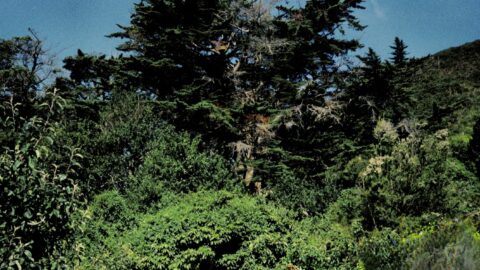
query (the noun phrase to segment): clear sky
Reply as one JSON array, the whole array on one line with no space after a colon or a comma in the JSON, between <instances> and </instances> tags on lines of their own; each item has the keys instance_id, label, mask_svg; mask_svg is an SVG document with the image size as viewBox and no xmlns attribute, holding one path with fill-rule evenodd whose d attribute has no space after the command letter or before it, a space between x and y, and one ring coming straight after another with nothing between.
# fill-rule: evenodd
<instances>
[{"instance_id":1,"label":"clear sky","mask_svg":"<svg viewBox=\"0 0 480 270\"><path fill-rule=\"evenodd\" d=\"M401 37L407 44L411 56L422 56L478 39L480 39L480 0L367 0L365 4L367 10L356 12L362 23L369 27L361 33L355 33L354 37L359 38L368 47L373 47L384 58L389 57L390 47L395 36ZM47 47L61 57L74 54L79 47L86 52L115 54L115 47L119 40L106 39L105 35L117 31L116 24L128 24L135 0L0 0L0 38L9 38L13 36L27 34L27 27L35 29L41 37L46 39Z\"/></svg>"},{"instance_id":2,"label":"clear sky","mask_svg":"<svg viewBox=\"0 0 480 270\"><path fill-rule=\"evenodd\" d=\"M480 39L480 0L368 0L364 5L367 9L356 13L362 23L369 27L361 33L355 34L367 47L371 47L383 57L389 57L390 50L389 46L392 45L395 36L402 38L406 43L411 56L419 57L468 42Z\"/></svg>"},{"instance_id":3,"label":"clear sky","mask_svg":"<svg viewBox=\"0 0 480 270\"><path fill-rule=\"evenodd\" d=\"M33 28L41 38L46 39L47 48L56 53L62 58L68 55L75 54L78 47L86 52L114 54L118 40L108 38L104 36L118 30L116 24L128 25L133 6L134 0L0 0L0 38L9 38L13 36L26 35L29 27Z\"/></svg>"}]
</instances>

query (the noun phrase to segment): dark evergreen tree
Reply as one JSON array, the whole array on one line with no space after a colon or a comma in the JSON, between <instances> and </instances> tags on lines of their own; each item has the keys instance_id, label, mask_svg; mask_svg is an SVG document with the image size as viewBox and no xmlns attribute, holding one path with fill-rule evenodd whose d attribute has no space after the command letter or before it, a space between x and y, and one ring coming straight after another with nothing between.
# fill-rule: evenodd
<instances>
[{"instance_id":1,"label":"dark evergreen tree","mask_svg":"<svg viewBox=\"0 0 480 270\"><path fill-rule=\"evenodd\" d=\"M128 40L118 49L129 53L131 57L126 58L122 70L128 70L128 75L139 82L140 90L152 92L163 107L163 115L177 127L201 134L225 150L228 145L233 146L239 161L244 161L246 183L250 183L253 176L253 167L264 168L265 176L270 174L264 165L268 163L280 165L290 157L294 160L303 160L312 155L311 141L329 127L332 121L338 121L340 104L325 102L326 91L334 86L334 76L339 68L335 60L360 46L357 40L342 39L341 34L346 26L359 30L363 29L353 14L353 10L361 8L362 0L338 1L307 1L304 6L298 7L271 5L264 1L179 1L147 0L136 4L130 27L121 27L123 31L110 35ZM294 141L305 150L294 153L288 151ZM277 136L278 127L290 130L281 137ZM261 174L254 174L258 181L262 181Z\"/></svg>"},{"instance_id":2,"label":"dark evergreen tree","mask_svg":"<svg viewBox=\"0 0 480 270\"><path fill-rule=\"evenodd\" d=\"M405 64L407 60L407 54L408 54L406 50L408 47L399 37L395 37L394 41L394 45L390 47L393 50L391 59L394 64L396 65L400 65L400 66Z\"/></svg>"},{"instance_id":3,"label":"dark evergreen tree","mask_svg":"<svg viewBox=\"0 0 480 270\"><path fill-rule=\"evenodd\" d=\"M381 59L375 51L371 48L369 48L367 54L364 56L358 56L362 63L362 66L360 67L361 73L361 85L358 94L362 96L366 96L374 98L376 105L383 106L386 102L391 93L390 94L389 80L391 67L387 64L382 63Z\"/></svg>"},{"instance_id":4,"label":"dark evergreen tree","mask_svg":"<svg viewBox=\"0 0 480 270\"><path fill-rule=\"evenodd\" d=\"M327 90L334 87L334 79L339 67L335 59L360 46L356 40L343 40L338 30L347 25L357 30L363 29L351 12L360 7L361 1L348 1L338 4L321 1L307 1L305 6L296 8L284 6L277 7L279 15L272 17L269 10L255 13L259 8L254 6L246 13L251 15L241 22L248 33L241 36L239 61L237 65L238 80L235 84L238 92L243 98L239 104L243 115L240 122L243 133L241 139L237 143L243 146L247 145L252 152L253 159L258 170L254 181L269 182L277 166L295 168L308 183L313 181L306 176L309 170L313 169L318 172L325 168L325 157L319 153L328 153L321 150L325 145L323 135L339 120L342 106L334 100L326 102Z\"/></svg>"},{"instance_id":5,"label":"dark evergreen tree","mask_svg":"<svg viewBox=\"0 0 480 270\"><path fill-rule=\"evenodd\" d=\"M238 29L233 26L233 20L237 15L230 1L221 0L181 1L147 0L135 5L135 10L129 27L121 26L122 31L111 35L112 37L123 38L127 41L117 49L128 53L130 57L123 58L120 69L129 80L136 82L135 92L151 93L163 107L163 116L181 128L201 133L208 137L225 141L225 136L235 136L232 114L228 109L232 104L234 87L227 78L226 72L230 67L235 50L232 37Z\"/></svg>"},{"instance_id":6,"label":"dark evergreen tree","mask_svg":"<svg viewBox=\"0 0 480 270\"><path fill-rule=\"evenodd\" d=\"M337 2L311 1L300 7L276 6L274 1L177 1L147 0L136 4L130 27L121 26L122 31L110 36L127 39L118 49L127 52L126 57L111 58L91 55L78 51L77 56L65 59L65 68L70 71L70 79L57 79L57 87L68 90L82 100L96 99L103 100L111 99L116 91L131 91L155 100L157 115L179 128L202 136L209 146L221 151L237 160L237 171L242 174L246 185L256 192L266 189L276 189L275 195L290 196L288 190L294 186L311 190L322 189L321 173L334 162L334 157L343 146L343 135L336 134L342 121L343 102L334 96L332 92L340 92L338 59L360 46L357 40L346 39L341 35L347 26L357 30L364 29L353 15L353 10L361 8L361 0ZM291 203L296 206L309 204L309 209L322 210L316 204L324 199L299 196L301 203ZM90 112L93 103L81 105ZM339 148L331 147L333 141L338 142ZM95 150L102 147L86 146Z\"/></svg>"},{"instance_id":7,"label":"dark evergreen tree","mask_svg":"<svg viewBox=\"0 0 480 270\"><path fill-rule=\"evenodd\" d=\"M113 58L107 59L105 55L98 56L85 54L79 49L75 57L68 57L64 59L64 68L70 72L71 85L74 86L73 92L83 99L94 99L98 98L104 100L108 98L113 90L114 84L119 78L116 67L118 66L118 60ZM57 83L59 86L69 82L62 80ZM122 85L122 88L127 89L125 85Z\"/></svg>"},{"instance_id":8,"label":"dark evergreen tree","mask_svg":"<svg viewBox=\"0 0 480 270\"><path fill-rule=\"evenodd\" d=\"M370 47L364 56L356 56L361 62L359 67L354 69L347 79L348 85L342 99L346 104L345 116L343 124L343 130L347 133L350 138L362 143L371 143L373 139L372 132L380 115L387 114L387 110L392 104L393 86L389 83L392 76L392 67L388 63L384 63L376 52Z\"/></svg>"}]
</instances>

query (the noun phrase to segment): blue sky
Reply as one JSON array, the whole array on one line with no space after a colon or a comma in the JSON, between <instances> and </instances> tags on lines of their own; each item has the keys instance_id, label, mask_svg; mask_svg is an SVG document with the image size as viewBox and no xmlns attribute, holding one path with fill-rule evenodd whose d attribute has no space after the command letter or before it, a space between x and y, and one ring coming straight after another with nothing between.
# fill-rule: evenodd
<instances>
[{"instance_id":1,"label":"blue sky","mask_svg":"<svg viewBox=\"0 0 480 270\"><path fill-rule=\"evenodd\" d=\"M368 25L367 30L352 35L360 40L368 47L373 47L384 58L388 58L391 44L395 36L400 36L407 44L411 56L422 56L478 39L480 39L480 0L367 0L365 4L366 10L357 12L358 16L363 24ZM41 37L46 39L47 47L61 58L67 55L75 54L78 47L86 52L115 54L115 47L119 40L106 39L105 35L117 31L116 24L128 24L135 0L0 0L0 38L9 38L13 36L27 34L27 28L31 27L37 31Z\"/></svg>"},{"instance_id":2,"label":"blue sky","mask_svg":"<svg viewBox=\"0 0 480 270\"><path fill-rule=\"evenodd\" d=\"M40 37L46 39L47 48L61 57L74 54L78 48L88 52L115 54L115 47L119 40L109 39L104 36L118 30L116 23L125 25L129 23L130 15L133 10L133 0L0 0L0 38L7 38L20 35L27 35L29 26L39 33Z\"/></svg>"},{"instance_id":3,"label":"blue sky","mask_svg":"<svg viewBox=\"0 0 480 270\"><path fill-rule=\"evenodd\" d=\"M410 55L418 57L427 55L453 46L457 46L480 38L480 0L368 0L364 5L367 9L356 13L362 23L369 27L361 33L354 34L368 47L372 47L380 53L382 57L389 57L390 51L389 47L393 42L394 37L398 36L404 40L409 47Z\"/></svg>"}]
</instances>

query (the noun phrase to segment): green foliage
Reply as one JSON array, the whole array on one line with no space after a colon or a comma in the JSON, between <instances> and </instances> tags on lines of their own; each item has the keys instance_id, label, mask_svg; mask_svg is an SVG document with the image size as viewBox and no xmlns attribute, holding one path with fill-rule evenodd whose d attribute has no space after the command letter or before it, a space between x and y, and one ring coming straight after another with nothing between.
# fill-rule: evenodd
<instances>
[{"instance_id":1,"label":"green foliage","mask_svg":"<svg viewBox=\"0 0 480 270\"><path fill-rule=\"evenodd\" d=\"M70 71L71 83L73 87L72 91L78 94L85 99L95 99L99 98L105 101L112 94L113 86L120 83L115 80L121 80L116 76L117 67L119 60L114 58L106 59L105 55L96 56L84 54L81 50L78 50L76 57L68 57L63 60L64 64L64 68ZM60 79L56 84L64 84L65 87L70 82Z\"/></svg>"},{"instance_id":2,"label":"green foliage","mask_svg":"<svg viewBox=\"0 0 480 270\"><path fill-rule=\"evenodd\" d=\"M460 161L451 157L451 152L446 130L442 130L432 135L411 135L405 139L397 141L389 151L383 154L379 153L368 160L368 164L359 175L357 185L367 191L372 225L377 226L393 224L398 220L398 216L405 215L420 215L424 212L434 212L454 214L467 213L475 209L476 194L478 189L476 178L470 173Z\"/></svg>"},{"instance_id":3,"label":"green foliage","mask_svg":"<svg viewBox=\"0 0 480 270\"><path fill-rule=\"evenodd\" d=\"M148 149L147 145L158 136L162 133L162 128L165 124L156 117L155 106L152 102L133 94L114 93L112 97L112 101L104 106L99 113L99 118L93 129L83 131L88 132L93 139L88 140L83 147L87 152L90 159L89 170L92 175L93 179L91 184L93 189L99 191L112 188L123 190L128 183L126 183L128 177L134 174L138 168L143 162Z\"/></svg>"},{"instance_id":4,"label":"green foliage","mask_svg":"<svg viewBox=\"0 0 480 270\"><path fill-rule=\"evenodd\" d=\"M206 191L184 196L174 204L165 207L154 214L139 216L138 226L114 238L117 232L110 230L105 237L89 239L93 245L87 246L79 265L80 269L108 268L125 269L137 269L141 268L156 269L204 269L210 267L228 269L249 269L253 267L274 268L284 253L286 245L282 237L289 229L288 216L287 212L262 203L252 198L245 197L226 192L218 192ZM92 222L102 221L97 217L93 216ZM98 242L104 244L106 249L101 250ZM87 231L85 235L89 236L92 231ZM98 227L92 227L91 230L98 230Z\"/></svg>"},{"instance_id":5,"label":"green foliage","mask_svg":"<svg viewBox=\"0 0 480 270\"><path fill-rule=\"evenodd\" d=\"M157 201L164 189L178 193L186 193L203 189L219 190L220 189L234 189L239 182L234 176L231 169L232 165L227 162L224 158L212 151L201 151L201 141L199 137L192 137L186 133L175 132L171 126L165 125L163 129L158 133L157 137L146 145L144 149L150 149L145 155L143 162L134 176L129 179L128 191L135 200L141 202L142 207L147 207Z\"/></svg>"},{"instance_id":6,"label":"green foliage","mask_svg":"<svg viewBox=\"0 0 480 270\"><path fill-rule=\"evenodd\" d=\"M413 243L411 250L412 250L407 259L405 268L412 269L477 269L480 262L480 240L479 233L476 226L470 221L457 221L449 222L436 225L433 229L426 230L414 235L419 237Z\"/></svg>"},{"instance_id":7,"label":"green foliage","mask_svg":"<svg viewBox=\"0 0 480 270\"><path fill-rule=\"evenodd\" d=\"M144 163L146 154L155 146L151 143L156 139L174 140L176 136L171 128L159 118L158 106L155 102L132 93L113 92L108 102L96 101L81 101L68 103L66 111L69 118L76 121L65 121L65 127L59 135L59 143L71 144L83 150L85 158L83 164L85 168L81 171L83 180L81 184L83 188L90 197L104 190L115 189L124 191L129 183L129 179L135 175L140 165Z\"/></svg>"},{"instance_id":8,"label":"green foliage","mask_svg":"<svg viewBox=\"0 0 480 270\"><path fill-rule=\"evenodd\" d=\"M118 191L107 191L100 194L95 197L91 205L91 210L92 219L109 226L122 226L120 227L109 227L119 230L123 229L123 227L127 227L131 221L133 214L131 211L131 207L126 199L120 195Z\"/></svg>"},{"instance_id":9,"label":"green foliage","mask_svg":"<svg viewBox=\"0 0 480 270\"><path fill-rule=\"evenodd\" d=\"M362 222L365 216L368 216L367 199L367 194L362 190L358 188L351 188L342 190L336 201L330 204L326 212L326 217L332 221L347 226L353 221L356 222Z\"/></svg>"},{"instance_id":10,"label":"green foliage","mask_svg":"<svg viewBox=\"0 0 480 270\"><path fill-rule=\"evenodd\" d=\"M103 216L104 210L100 210L108 199L108 207L123 205L118 195L109 193L100 195L89 209L91 213L91 219L84 233L79 236L77 244L83 247L82 255L77 263L79 269L113 268L118 269L138 269L142 268L155 269L245 269L351 269L356 266L355 230L347 226L326 222L320 219L312 219L299 222L293 221L291 212L251 197L222 191L204 191L179 197L168 203L161 209L151 214L135 215L137 223L128 230L120 230ZM124 219L120 218L117 224Z\"/></svg>"},{"instance_id":11,"label":"green foliage","mask_svg":"<svg viewBox=\"0 0 480 270\"><path fill-rule=\"evenodd\" d=\"M405 245L403 245L401 236L395 231L387 228L380 231L376 230L372 232L366 237L361 240L359 244L359 250L360 248L359 256L365 269L392 269L392 270L404 268L407 251Z\"/></svg>"},{"instance_id":12,"label":"green foliage","mask_svg":"<svg viewBox=\"0 0 480 270\"><path fill-rule=\"evenodd\" d=\"M297 267L292 269L356 269L359 262L357 254L358 252L358 247L355 239L360 236L362 232L361 225L357 222L352 222L351 226L342 225L328 219L312 218L303 221L293 228L289 248L287 255L290 260L291 264Z\"/></svg>"},{"instance_id":13,"label":"green foliage","mask_svg":"<svg viewBox=\"0 0 480 270\"><path fill-rule=\"evenodd\" d=\"M419 225L416 221L407 226L400 226L398 231L387 228L380 231L376 230L371 233L360 241L360 249L359 256L363 266L367 269L477 269L480 258L480 240L478 231L474 222L470 218L462 221L456 220L447 220L431 222L427 225Z\"/></svg>"},{"instance_id":14,"label":"green foliage","mask_svg":"<svg viewBox=\"0 0 480 270\"><path fill-rule=\"evenodd\" d=\"M370 48L358 66L340 65L339 61L361 45L344 34L346 29L363 30L353 12L362 8L362 0L328 1L310 0L301 5L290 5L284 1L168 0L143 0L134 6L131 23L110 36L125 39L119 50L128 53L117 57L84 54L81 50L63 61L70 78L57 78L52 88L46 75L54 72L36 35L0 41L0 268L162 269L475 269L480 263L480 238L478 229L480 153L479 42L473 43L421 59L406 59L406 44L396 37L392 63L384 61Z\"/></svg>"},{"instance_id":15,"label":"green foliage","mask_svg":"<svg viewBox=\"0 0 480 270\"><path fill-rule=\"evenodd\" d=\"M302 216L308 215L313 213L317 213L322 209L324 196L323 195L315 184L310 182L306 179L301 179L296 176L292 170L285 166L282 168L277 168L271 169L272 173L270 175L271 178L267 181L268 185L256 191L257 193L290 209L292 209Z\"/></svg>"},{"instance_id":16,"label":"green foliage","mask_svg":"<svg viewBox=\"0 0 480 270\"><path fill-rule=\"evenodd\" d=\"M409 62L402 70L398 70L392 82L398 97L392 105L398 108L400 121L404 118L415 118L423 120L429 120L429 124L435 124L433 120L437 121L436 129L449 128L453 134L465 132L473 126L478 117L478 105L480 101L476 91L480 85L478 73L479 65L479 42L477 41L458 47L449 49L424 58Z\"/></svg>"},{"instance_id":17,"label":"green foliage","mask_svg":"<svg viewBox=\"0 0 480 270\"><path fill-rule=\"evenodd\" d=\"M406 56L407 54L406 49L409 47L405 45L404 41L399 38L400 37L395 37L394 44L394 45L390 47L393 50L391 59L395 65L400 66L404 65L407 61L407 57Z\"/></svg>"},{"instance_id":18,"label":"green foliage","mask_svg":"<svg viewBox=\"0 0 480 270\"><path fill-rule=\"evenodd\" d=\"M477 172L477 176L480 177L480 118L475 124L473 131L473 137L469 144L468 151L471 160L472 160L476 167Z\"/></svg>"},{"instance_id":19,"label":"green foliage","mask_svg":"<svg viewBox=\"0 0 480 270\"><path fill-rule=\"evenodd\" d=\"M31 36L17 37L7 40L0 39L0 87L1 91L0 100L4 101L9 96L14 99L15 103L19 102L23 110L19 111L23 114L28 113L24 111L29 109L30 101L35 97L36 91L40 90L40 83L44 82L48 78L48 74L52 73L55 71L51 66L52 60L47 57L42 42L31 29L29 29Z\"/></svg>"},{"instance_id":20,"label":"green foliage","mask_svg":"<svg viewBox=\"0 0 480 270\"><path fill-rule=\"evenodd\" d=\"M245 184L253 191L256 182L270 187L272 176L282 173L277 168L299 160L308 160L313 152L289 147L292 140L307 144L312 138L315 142L327 140L317 132L334 120L339 107L337 105L334 113L328 114L326 123L317 124L322 121L325 102L322 97L332 82L337 69L335 59L361 46L356 40L339 38L346 28L357 30L364 29L353 14L354 10L362 8L360 0L354 0L339 2L309 1L299 6L287 6L272 2L258 1L179 1L147 0L135 5L130 26L121 26L121 31L110 36L127 40L118 49L131 53L132 57L122 60L122 68L137 81L141 91L152 94L161 104L169 106L162 111L165 119L179 129L201 134L204 140L221 152L230 154L230 146L234 146L234 155L243 170ZM291 119L278 120L293 111L299 112L293 116L296 126L302 126L301 135L296 132L285 133L286 137L278 137L278 129L291 124ZM308 162L304 162L300 170L305 172ZM316 166L324 160L320 157L315 160ZM283 164L270 166L271 162Z\"/></svg>"},{"instance_id":21,"label":"green foliage","mask_svg":"<svg viewBox=\"0 0 480 270\"><path fill-rule=\"evenodd\" d=\"M8 112L11 117L2 117L3 125L9 128L15 140L13 145L3 144L3 150L0 156L0 181L1 185L0 196L0 256L1 260L0 268L4 269L17 268L34 268L48 265L52 262L52 267L62 263L61 253L68 245L68 237L72 230L76 230L78 223L72 222L71 217L77 210L82 201L76 171L80 165L78 161L82 158L77 148L70 148L65 144L60 153L54 146L57 132L63 127L57 122L53 122L55 115L61 113L64 101L56 90L47 90L45 98L37 101L38 108L37 115L31 118L24 118L19 116L16 104L3 104L1 108L5 114Z\"/></svg>"},{"instance_id":22,"label":"green foliage","mask_svg":"<svg viewBox=\"0 0 480 270\"><path fill-rule=\"evenodd\" d=\"M233 180L232 165L212 150L204 149L205 145L199 137L193 137L185 132L176 132L172 126L165 123L159 116L159 107L157 103L131 93L119 93L115 92L108 103L99 105L101 110L93 115L97 117L89 119L76 125L69 124L68 129L62 132L61 136L62 142L70 142L85 150L85 168L83 177L89 180L82 183L82 187L92 196L104 190L115 189L124 193L128 192L133 196L144 197L146 206L149 200L155 201L156 187L169 189L178 192L187 192L205 188L232 188ZM73 117L79 117L78 109L74 108Z\"/></svg>"}]
</instances>

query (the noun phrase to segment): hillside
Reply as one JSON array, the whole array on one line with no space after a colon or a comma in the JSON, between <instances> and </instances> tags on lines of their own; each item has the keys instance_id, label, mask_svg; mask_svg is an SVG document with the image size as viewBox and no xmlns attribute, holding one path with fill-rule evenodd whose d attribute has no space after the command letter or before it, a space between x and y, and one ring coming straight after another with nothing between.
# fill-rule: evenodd
<instances>
[{"instance_id":1,"label":"hillside","mask_svg":"<svg viewBox=\"0 0 480 270\"><path fill-rule=\"evenodd\" d=\"M405 110L405 117L415 117L424 120L430 120L430 124L434 124L438 127L447 127L455 134L460 133L472 134L473 125L480 115L480 45L480 41L475 41L458 47L447 49L430 56L414 60L395 80L396 87L400 89L400 96L408 100Z\"/></svg>"}]
</instances>

